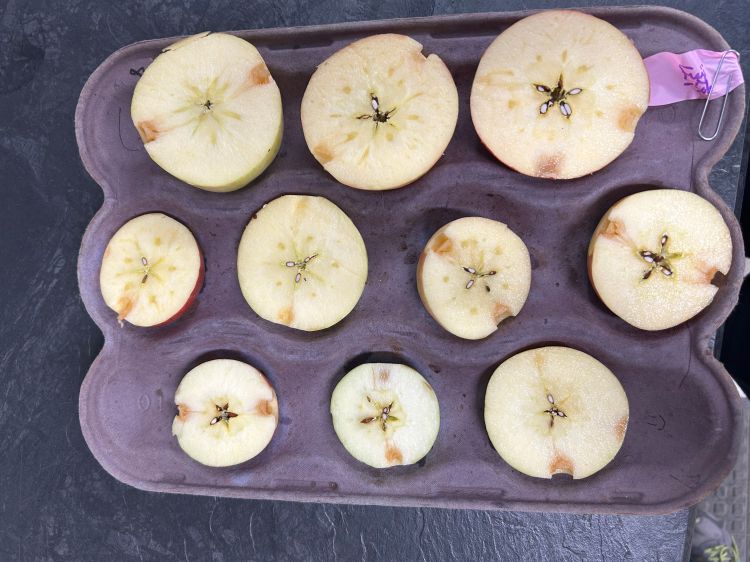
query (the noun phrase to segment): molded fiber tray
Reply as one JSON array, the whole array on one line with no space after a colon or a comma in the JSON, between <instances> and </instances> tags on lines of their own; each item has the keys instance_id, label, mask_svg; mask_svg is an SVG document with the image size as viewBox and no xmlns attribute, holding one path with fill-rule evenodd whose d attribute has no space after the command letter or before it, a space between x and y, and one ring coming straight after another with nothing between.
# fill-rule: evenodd
<instances>
[{"instance_id":1,"label":"molded fiber tray","mask_svg":"<svg viewBox=\"0 0 750 562\"><path fill-rule=\"evenodd\" d=\"M693 504L719 485L734 463L737 450L738 401L729 376L708 350L708 340L736 304L741 280L742 239L733 214L707 184L707 173L736 136L744 111L744 87L731 93L722 134L710 144L695 136L702 101L649 109L639 124L633 145L611 165L587 178L556 182L525 177L498 163L480 144L469 118L469 91L480 56L497 34L528 13L496 13L235 32L258 46L280 88L284 102L285 137L278 158L251 186L230 194L207 193L172 178L149 159L130 120L129 109L136 73L176 38L139 42L115 52L91 75L82 92L76 114L76 132L82 161L106 197L83 238L78 267L80 291L88 312L104 333L105 344L81 385L79 418L88 446L105 469L121 481L146 490L252 498L390 505L615 513L664 513ZM363 192L340 185L317 164L304 144L299 117L300 98L316 65L354 39L381 32L404 32L424 44L424 53L437 53L448 65L459 89L460 111L456 133L443 157L429 173L409 187L389 192ZM734 264L711 306L695 319L675 329L654 333L636 330L607 311L592 291L586 273L586 249L594 227L611 203L646 186L665 186L696 191L717 205L733 232ZM483 397L488 378L499 363L519 350L554 342L571 346L596 356L618 375L630 399L632 417L623 446L613 463L597 474L579 482L531 479L511 469L492 449L483 424ZM286 192L324 195L343 209L360 229L368 249L370 274L363 296L352 314L333 328L317 333L299 332L261 320L243 300L236 275L236 247L250 215L264 203ZM449 220L476 214L506 222L526 243L532 256L533 274L530 296L519 317L505 321L493 336L478 342L459 340L438 326L423 309L414 284L418 254L434 231ZM128 219L148 211L163 211L181 220L193 231L204 251L207 267L205 286L191 312L172 325L157 329L120 328L99 294L98 270L108 238ZM425 375L437 392L441 408L441 431L433 449L420 464L377 471L357 462L343 449L333 430L328 409L330 393L341 376L356 363L370 360L404 361ZM244 359L266 373L280 397L280 425L269 447L252 461L226 469L206 468L184 455L171 435L174 390L184 374L202 360L219 355ZM696 48L728 49L718 32L692 16L668 8L590 9L631 36L644 57L663 50L678 52ZM718 102L708 116L715 120Z\"/></svg>"}]
</instances>

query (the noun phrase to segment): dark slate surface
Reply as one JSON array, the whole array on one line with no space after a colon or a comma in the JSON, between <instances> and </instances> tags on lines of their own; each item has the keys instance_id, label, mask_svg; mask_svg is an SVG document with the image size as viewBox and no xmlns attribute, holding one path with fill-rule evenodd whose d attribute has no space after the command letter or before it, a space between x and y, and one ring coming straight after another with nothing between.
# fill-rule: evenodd
<instances>
[{"instance_id":1,"label":"dark slate surface","mask_svg":"<svg viewBox=\"0 0 750 562\"><path fill-rule=\"evenodd\" d=\"M81 306L75 275L77 253L83 231L102 201L101 192L79 163L72 125L76 100L87 75L112 51L135 40L191 33L206 29L225 30L464 12L563 6L566 2L387 0L380 2L232 2L228 0L162 1L105 4L97 0L8 2L0 2L0 294L0 536L0 560L376 560L681 560L686 555L690 516L686 510L662 517L617 517L384 508L245 501L141 493L114 480L93 460L82 438L77 415L78 389L88 367L102 345L102 337ZM750 58L749 15L746 0L690 1L664 3L694 13L719 29L731 44L743 52L746 76ZM730 204L736 202L741 150L739 141L712 174L712 183Z\"/></svg>"}]
</instances>

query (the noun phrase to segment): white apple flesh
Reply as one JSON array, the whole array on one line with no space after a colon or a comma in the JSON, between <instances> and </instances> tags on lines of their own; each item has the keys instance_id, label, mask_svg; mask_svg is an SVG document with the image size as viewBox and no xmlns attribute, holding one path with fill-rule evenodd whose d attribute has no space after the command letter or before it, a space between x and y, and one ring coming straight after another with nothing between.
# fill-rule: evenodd
<instances>
[{"instance_id":1,"label":"white apple flesh","mask_svg":"<svg viewBox=\"0 0 750 562\"><path fill-rule=\"evenodd\" d=\"M547 478L557 474L566 474L576 479L587 477L603 468L616 456L624 439L629 419L629 409L627 397L619 381L607 367L589 355L571 348L551 346L529 350L510 357L495 370L489 382L485 399L485 423L492 444L501 457L513 468L529 476Z\"/></svg>"},{"instance_id":2,"label":"white apple flesh","mask_svg":"<svg viewBox=\"0 0 750 562\"><path fill-rule=\"evenodd\" d=\"M219 359L202 363L186 374L176 389L175 400L178 412L173 421L172 432L184 452L195 460L207 466L220 467L235 465L254 458L270 443L278 423L278 405L275 393L268 381L257 369L243 362L227 359Z\"/></svg>"},{"instance_id":3,"label":"white apple flesh","mask_svg":"<svg viewBox=\"0 0 750 562\"><path fill-rule=\"evenodd\" d=\"M334 325L350 313L357 303L364 289L368 270L366 247L357 228L343 211L324 197L293 195L287 195L278 198L263 206L249 222L240 241L237 266L241 290L250 307L261 317L269 321L305 331L321 330Z\"/></svg>"},{"instance_id":4,"label":"white apple flesh","mask_svg":"<svg viewBox=\"0 0 750 562\"><path fill-rule=\"evenodd\" d=\"M467 339L480 339L492 334L503 320L519 313L529 294L531 279L531 266L529 253L523 241L503 223L480 217L466 217L451 222L439 229L429 240L420 257L417 269L417 283L419 294L426 309L439 324L454 335Z\"/></svg>"},{"instance_id":5,"label":"white apple flesh","mask_svg":"<svg viewBox=\"0 0 750 562\"><path fill-rule=\"evenodd\" d=\"M432 387L417 371L405 365L384 363L370 363L360 365L345 375L337 385L332 394L330 408L335 431L346 450L356 459L372 467L379 468L416 463L430 451L438 435L440 420L438 400Z\"/></svg>"},{"instance_id":6,"label":"white apple flesh","mask_svg":"<svg viewBox=\"0 0 750 562\"><path fill-rule=\"evenodd\" d=\"M712 282L717 273L728 274L733 256L731 234L719 211L708 201L693 193L674 189L663 189L637 193L623 199L610 208L596 228L589 247L589 275L593 286L604 304L615 314L635 327L646 330L662 330L681 324L696 315L711 303L718 289Z\"/></svg>"},{"instance_id":7,"label":"white apple flesh","mask_svg":"<svg viewBox=\"0 0 750 562\"><path fill-rule=\"evenodd\" d=\"M450 72L437 55L423 56L421 44L406 36L394 34L382 34L359 40L338 51L319 66L310 80L302 100L301 117L305 139L312 154L332 176L347 186L369 190L383 190L401 187L412 182L430 170L444 152L454 132L458 113L458 94Z\"/></svg>"},{"instance_id":8,"label":"white apple flesh","mask_svg":"<svg viewBox=\"0 0 750 562\"><path fill-rule=\"evenodd\" d=\"M115 311L121 326L124 320L133 325L145 327L161 325L177 319L194 301L202 286L204 274L203 258L197 242L189 229L179 222L161 213L149 213L131 219L114 234L104 252L100 272L100 287L103 298L108 307Z\"/></svg>"},{"instance_id":9,"label":"white apple flesh","mask_svg":"<svg viewBox=\"0 0 750 562\"><path fill-rule=\"evenodd\" d=\"M261 173L275 158L281 142L283 125L280 92L257 49L248 42L232 35L201 33L169 46L148 66L136 85L131 106L132 119L150 157L167 172L193 186L212 191L231 191L243 187Z\"/></svg>"},{"instance_id":10,"label":"white apple flesh","mask_svg":"<svg viewBox=\"0 0 750 562\"><path fill-rule=\"evenodd\" d=\"M593 16L574 11L554 10L531 15L515 23L496 38L481 58L472 88L470 104L473 123L481 140L494 156L513 169L530 176L561 179L576 178L601 169L620 155L631 144L639 117L647 110L649 98L649 79L640 54L627 36L610 24Z\"/></svg>"}]
</instances>

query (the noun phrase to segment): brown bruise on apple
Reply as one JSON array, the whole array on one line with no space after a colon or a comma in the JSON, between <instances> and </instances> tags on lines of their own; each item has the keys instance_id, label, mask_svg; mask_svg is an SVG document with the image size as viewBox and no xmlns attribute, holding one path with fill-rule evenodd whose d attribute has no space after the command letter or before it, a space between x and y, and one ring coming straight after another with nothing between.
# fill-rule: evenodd
<instances>
[{"instance_id":1,"label":"brown bruise on apple","mask_svg":"<svg viewBox=\"0 0 750 562\"><path fill-rule=\"evenodd\" d=\"M287 326L291 325L294 320L294 315L293 308L290 306L280 310L277 317L279 322Z\"/></svg>"},{"instance_id":2,"label":"brown bruise on apple","mask_svg":"<svg viewBox=\"0 0 750 562\"><path fill-rule=\"evenodd\" d=\"M334 159L334 155L329 145L325 143L320 143L313 148L313 153L316 159L322 164L326 164Z\"/></svg>"},{"instance_id":3,"label":"brown bruise on apple","mask_svg":"<svg viewBox=\"0 0 750 562\"><path fill-rule=\"evenodd\" d=\"M497 302L493 308L492 317L496 324L498 324L508 317L512 316L512 312L509 307L502 303Z\"/></svg>"},{"instance_id":4,"label":"brown bruise on apple","mask_svg":"<svg viewBox=\"0 0 750 562\"><path fill-rule=\"evenodd\" d=\"M135 305L135 299L128 297L121 297L117 302L115 306L115 310L117 313L117 320L122 327L123 322L127 317L133 309Z\"/></svg>"},{"instance_id":5,"label":"brown bruise on apple","mask_svg":"<svg viewBox=\"0 0 750 562\"><path fill-rule=\"evenodd\" d=\"M638 121L643 112L637 106L629 106L620 110L617 120L617 125L623 132L630 133L634 132Z\"/></svg>"},{"instance_id":6,"label":"brown bruise on apple","mask_svg":"<svg viewBox=\"0 0 750 562\"><path fill-rule=\"evenodd\" d=\"M617 421L614 427L615 436L618 441L621 442L623 441L626 433L629 419L629 415L625 415Z\"/></svg>"},{"instance_id":7,"label":"brown bruise on apple","mask_svg":"<svg viewBox=\"0 0 750 562\"><path fill-rule=\"evenodd\" d=\"M385 456L387 462L392 465L399 465L403 464L403 455L399 448L390 440L386 441Z\"/></svg>"},{"instance_id":8,"label":"brown bruise on apple","mask_svg":"<svg viewBox=\"0 0 750 562\"><path fill-rule=\"evenodd\" d=\"M188 417L188 416L191 412L187 405L181 404L177 404L178 412L178 418L182 421L186 421Z\"/></svg>"},{"instance_id":9,"label":"brown bruise on apple","mask_svg":"<svg viewBox=\"0 0 750 562\"><path fill-rule=\"evenodd\" d=\"M157 124L156 119L151 119L149 120L141 121L136 124L137 131L143 143L146 144L156 140L162 132Z\"/></svg>"},{"instance_id":10,"label":"brown bruise on apple","mask_svg":"<svg viewBox=\"0 0 750 562\"><path fill-rule=\"evenodd\" d=\"M534 175L538 177L554 179L558 178L561 174L561 166L564 156L562 153L555 153L551 154L543 154L538 157Z\"/></svg>"},{"instance_id":11,"label":"brown bruise on apple","mask_svg":"<svg viewBox=\"0 0 750 562\"><path fill-rule=\"evenodd\" d=\"M549 471L550 475L565 474L573 476L575 472L575 464L569 457L562 453L555 451L549 465Z\"/></svg>"},{"instance_id":12,"label":"brown bruise on apple","mask_svg":"<svg viewBox=\"0 0 750 562\"><path fill-rule=\"evenodd\" d=\"M453 251L453 243L451 239L447 237L444 233L440 232L435 237L434 241L431 246L431 250L438 255L445 256L450 255Z\"/></svg>"},{"instance_id":13,"label":"brown bruise on apple","mask_svg":"<svg viewBox=\"0 0 750 562\"><path fill-rule=\"evenodd\" d=\"M272 78L270 73L266 65L262 61L253 67L249 73L248 82L252 87L259 85L265 85L271 82Z\"/></svg>"},{"instance_id":14,"label":"brown bruise on apple","mask_svg":"<svg viewBox=\"0 0 750 562\"><path fill-rule=\"evenodd\" d=\"M258 415L265 416L273 416L278 417L278 411L277 404L275 396L272 401L266 400L260 400L256 406L255 411Z\"/></svg>"}]
</instances>

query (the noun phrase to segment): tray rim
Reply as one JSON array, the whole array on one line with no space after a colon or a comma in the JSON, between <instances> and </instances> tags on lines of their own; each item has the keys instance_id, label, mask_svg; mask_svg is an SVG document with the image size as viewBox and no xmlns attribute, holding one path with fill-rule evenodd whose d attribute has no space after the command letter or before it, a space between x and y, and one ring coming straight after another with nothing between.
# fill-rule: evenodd
<instances>
[{"instance_id":1,"label":"tray rim","mask_svg":"<svg viewBox=\"0 0 750 562\"><path fill-rule=\"evenodd\" d=\"M555 506L554 510L542 509L542 505L522 500L487 500L443 499L439 496L376 496L358 493L323 492L319 489L274 489L161 483L140 479L109 460L105 448L97 441L96 432L88 422L88 408L87 399L97 365L112 345L112 326L99 324L91 312L86 298L81 294L85 309L105 337L102 349L91 364L81 385L79 396L79 420L84 438L95 459L114 478L133 487L147 491L253 499L324 503L410 507L434 507L454 509L476 509L613 514L656 515L671 513L694 505L718 487L733 468L739 449L740 437L736 429L740 421L739 397L732 379L722 364L708 350L709 340L725 321L738 301L742 275L722 288L725 293L723 307L709 307L701 321L701 328L691 331L692 353L706 364L724 393L730 410L733 429L729 453L721 470L717 470L698 488L693 488L679 497L656 503L607 502L603 503L571 502L543 500L545 506ZM420 26L427 30L432 23L459 22L464 25L499 16L509 20L515 20L547 9L463 13L295 26L221 31L232 34L251 35L255 38L312 35L322 32L350 33L387 32L384 28L403 24ZM92 235L92 225L102 219L117 199L104 175L99 172L87 149L83 125L84 111L97 80L126 53L149 44L176 41L184 35L138 41L119 48L102 61L85 82L76 106L74 121L76 140L81 161L87 173L103 191L104 199L102 205L92 218L83 235L77 262L77 281L81 287L82 262ZM696 192L724 211L736 223L735 213L709 185L708 176L714 166L727 152L737 136L745 114L745 87L744 83L732 93L742 99L742 110L728 116L723 123L724 131L693 168L693 186ZM678 17L691 27L697 27L725 50L731 47L714 27L690 13L670 7L649 5L567 8L605 18L624 14L649 13L658 17ZM745 255L743 240L733 238L733 270Z\"/></svg>"}]
</instances>

